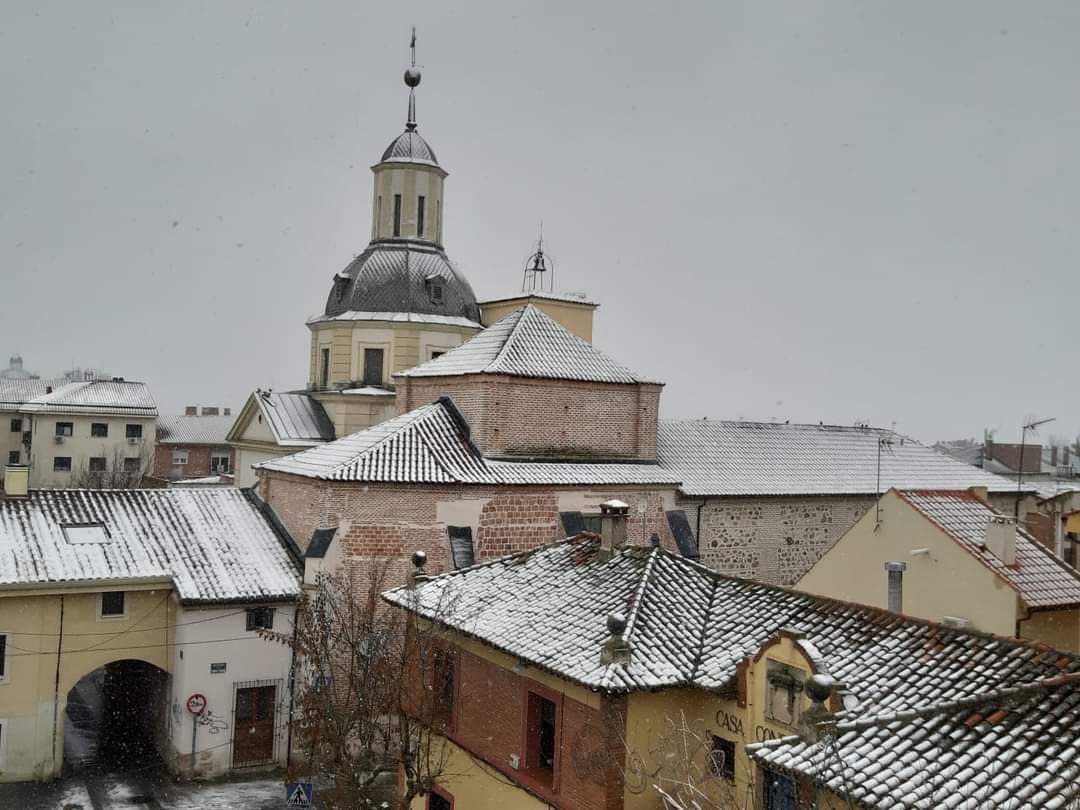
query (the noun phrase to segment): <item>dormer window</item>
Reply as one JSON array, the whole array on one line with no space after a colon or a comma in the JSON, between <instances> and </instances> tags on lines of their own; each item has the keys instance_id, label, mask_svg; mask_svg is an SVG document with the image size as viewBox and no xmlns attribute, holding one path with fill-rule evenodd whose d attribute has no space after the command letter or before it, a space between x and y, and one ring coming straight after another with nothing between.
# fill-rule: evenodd
<instances>
[{"instance_id":1,"label":"dormer window","mask_svg":"<svg viewBox=\"0 0 1080 810\"><path fill-rule=\"evenodd\" d=\"M773 660L767 660L765 717L770 720L786 726L794 726L798 724L801 712L801 701L805 673L798 668Z\"/></svg>"},{"instance_id":2,"label":"dormer window","mask_svg":"<svg viewBox=\"0 0 1080 810\"><path fill-rule=\"evenodd\" d=\"M442 304L444 300L443 278L435 275L426 277L425 282L430 302L434 304Z\"/></svg>"}]
</instances>

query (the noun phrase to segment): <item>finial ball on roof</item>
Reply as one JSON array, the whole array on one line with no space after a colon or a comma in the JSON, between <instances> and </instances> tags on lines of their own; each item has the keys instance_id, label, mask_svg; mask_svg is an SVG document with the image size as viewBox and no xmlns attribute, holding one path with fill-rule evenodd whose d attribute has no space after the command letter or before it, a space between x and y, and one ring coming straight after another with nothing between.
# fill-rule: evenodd
<instances>
[{"instance_id":1,"label":"finial ball on roof","mask_svg":"<svg viewBox=\"0 0 1080 810\"><path fill-rule=\"evenodd\" d=\"M835 685L833 678L825 674L815 674L805 681L804 688L806 693L814 702L825 702L831 695Z\"/></svg>"},{"instance_id":2,"label":"finial ball on roof","mask_svg":"<svg viewBox=\"0 0 1080 810\"><path fill-rule=\"evenodd\" d=\"M613 612L608 615L607 620L607 627L610 635L616 637L621 637L626 628L627 620L621 613Z\"/></svg>"},{"instance_id":3,"label":"finial ball on roof","mask_svg":"<svg viewBox=\"0 0 1080 810\"><path fill-rule=\"evenodd\" d=\"M413 89L421 83L421 73L419 69L415 67L410 67L404 71L404 81L407 86Z\"/></svg>"},{"instance_id":4,"label":"finial ball on roof","mask_svg":"<svg viewBox=\"0 0 1080 810\"><path fill-rule=\"evenodd\" d=\"M427 561L427 556L424 551L418 550L413 553L412 560L413 565L418 569L423 568Z\"/></svg>"}]
</instances>

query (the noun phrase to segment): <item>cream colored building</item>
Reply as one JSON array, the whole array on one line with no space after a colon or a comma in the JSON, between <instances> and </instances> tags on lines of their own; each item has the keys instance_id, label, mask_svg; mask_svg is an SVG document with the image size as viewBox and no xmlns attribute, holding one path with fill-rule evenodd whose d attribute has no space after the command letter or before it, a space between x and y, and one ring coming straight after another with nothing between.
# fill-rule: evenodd
<instances>
[{"instance_id":1,"label":"cream colored building","mask_svg":"<svg viewBox=\"0 0 1080 810\"><path fill-rule=\"evenodd\" d=\"M796 587L819 595L886 608L924 619L977 629L985 632L1040 641L1062 650L1080 652L1080 574L1038 542L1011 517L993 510L982 491L889 491L807 571Z\"/></svg>"},{"instance_id":2,"label":"cream colored building","mask_svg":"<svg viewBox=\"0 0 1080 810\"><path fill-rule=\"evenodd\" d=\"M0 781L46 780L60 775L67 754L74 759L97 747L105 755L108 712L126 713L130 726L120 729L121 741L155 750L173 771L184 776L214 776L248 764L285 764L287 753L291 650L259 637L259 626L290 632L301 587L299 563L288 543L263 515L259 504L235 489L167 490L33 491L21 498L9 475L6 496L0 499L0 748ZM204 698L198 720L186 707L193 694ZM263 707L258 717L244 710L254 699ZM103 681L116 683L113 703Z\"/></svg>"}]
</instances>

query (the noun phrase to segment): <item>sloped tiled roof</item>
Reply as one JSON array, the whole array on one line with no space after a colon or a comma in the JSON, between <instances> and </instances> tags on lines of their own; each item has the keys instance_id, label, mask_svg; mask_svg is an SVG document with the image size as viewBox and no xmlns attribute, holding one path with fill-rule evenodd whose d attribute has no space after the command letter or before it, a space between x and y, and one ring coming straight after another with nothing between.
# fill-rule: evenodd
<instances>
[{"instance_id":1,"label":"sloped tiled roof","mask_svg":"<svg viewBox=\"0 0 1080 810\"><path fill-rule=\"evenodd\" d=\"M853 719L840 719L833 736L813 744L793 736L747 746L748 754L769 768L808 777L864 807L898 810L935 810L939 808L1017 810L1072 807L1080 792L1080 681L1076 673L989 691L962 700L931 703L906 710Z\"/></svg>"},{"instance_id":2,"label":"sloped tiled roof","mask_svg":"<svg viewBox=\"0 0 1080 810\"><path fill-rule=\"evenodd\" d=\"M230 488L121 490L33 490L28 499L0 499L0 591L7 585L89 582L159 577L172 579L183 602L253 601L296 598L301 592L299 567L282 538L256 505L239 490ZM64 535L65 524L103 523L108 533L109 542L71 544Z\"/></svg>"},{"instance_id":3,"label":"sloped tiled roof","mask_svg":"<svg viewBox=\"0 0 1080 810\"><path fill-rule=\"evenodd\" d=\"M346 437L296 454L266 461L255 467L324 480L374 483L477 484L541 485L659 484L673 486L679 482L671 474L653 464L524 462L498 461L484 458L469 439L467 425L450 400L445 398Z\"/></svg>"},{"instance_id":4,"label":"sloped tiled roof","mask_svg":"<svg viewBox=\"0 0 1080 810\"><path fill-rule=\"evenodd\" d=\"M304 446L334 440L335 430L323 407L315 398L304 392L289 392L257 391L255 398L261 413L279 445L286 446Z\"/></svg>"},{"instance_id":5,"label":"sloped tiled roof","mask_svg":"<svg viewBox=\"0 0 1080 810\"><path fill-rule=\"evenodd\" d=\"M227 441L227 436L235 420L232 415L203 416L171 415L158 417L158 442L163 444L224 445Z\"/></svg>"},{"instance_id":6,"label":"sloped tiled roof","mask_svg":"<svg viewBox=\"0 0 1080 810\"><path fill-rule=\"evenodd\" d=\"M45 381L36 379L0 379L0 411L17 411L26 403L39 396L44 395L49 384Z\"/></svg>"},{"instance_id":7,"label":"sloped tiled roof","mask_svg":"<svg viewBox=\"0 0 1080 810\"><path fill-rule=\"evenodd\" d=\"M822 495L876 494L890 489L962 489L985 486L989 492L1015 492L1017 483L956 461L917 442L885 430L859 427L707 420L663 421L658 426L657 455L659 463L682 479L682 490L689 496ZM879 444L883 439L891 442L880 447L881 476L878 482Z\"/></svg>"},{"instance_id":8,"label":"sloped tiled roof","mask_svg":"<svg viewBox=\"0 0 1080 810\"><path fill-rule=\"evenodd\" d=\"M800 630L822 655L832 675L845 684L862 711L882 712L934 701L959 699L977 691L1080 671L1080 658L1047 652L1044 647L942 626L879 610L722 575L660 548L623 548L606 562L598 556L599 539L586 535L439 576L411 591L399 588L383 595L389 602L441 620L454 629L534 665L594 689L619 692L691 686L717 691L732 688L738 662L757 652L782 629ZM600 649L607 636L606 617L616 611L628 617L625 637L632 647L630 664L600 664Z\"/></svg>"},{"instance_id":9,"label":"sloped tiled roof","mask_svg":"<svg viewBox=\"0 0 1080 810\"><path fill-rule=\"evenodd\" d=\"M575 335L535 306L529 304L515 310L459 346L434 359L396 375L403 377L449 376L475 374L500 374L526 377L612 383L635 383L644 381L581 338Z\"/></svg>"},{"instance_id":10,"label":"sloped tiled roof","mask_svg":"<svg viewBox=\"0 0 1080 810\"><path fill-rule=\"evenodd\" d=\"M984 546L988 520L999 513L968 491L897 491L898 495L920 512L1012 587L1029 608L1041 608L1080 605L1080 575L1040 544L1020 525L1016 531L1016 565L1007 565Z\"/></svg>"},{"instance_id":11,"label":"sloped tiled roof","mask_svg":"<svg viewBox=\"0 0 1080 810\"><path fill-rule=\"evenodd\" d=\"M25 413L108 414L153 417L157 415L157 408L146 384L141 382L114 380L96 380L61 384L54 388L51 393L43 393L26 402L19 410Z\"/></svg>"}]
</instances>

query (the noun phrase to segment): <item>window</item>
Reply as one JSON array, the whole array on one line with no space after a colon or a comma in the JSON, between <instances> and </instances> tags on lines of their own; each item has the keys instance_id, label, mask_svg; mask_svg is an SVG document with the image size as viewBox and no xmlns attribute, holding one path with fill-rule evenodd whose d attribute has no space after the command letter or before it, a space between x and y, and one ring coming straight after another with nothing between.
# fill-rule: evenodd
<instances>
[{"instance_id":1,"label":"window","mask_svg":"<svg viewBox=\"0 0 1080 810\"><path fill-rule=\"evenodd\" d=\"M70 472L72 468L72 461L71 457L54 457L53 462L53 470L57 472Z\"/></svg>"},{"instance_id":2,"label":"window","mask_svg":"<svg viewBox=\"0 0 1080 810\"><path fill-rule=\"evenodd\" d=\"M82 524L62 524L61 528L67 542L74 545L85 544L99 544L111 542L107 527L100 523L84 523Z\"/></svg>"},{"instance_id":3,"label":"window","mask_svg":"<svg viewBox=\"0 0 1080 810\"><path fill-rule=\"evenodd\" d=\"M130 439L134 438L137 439L141 439L143 435L143 426L140 424L126 424L126 437Z\"/></svg>"},{"instance_id":4,"label":"window","mask_svg":"<svg viewBox=\"0 0 1080 810\"><path fill-rule=\"evenodd\" d=\"M885 567L887 574L887 605L889 610L898 613L902 611L902 594L903 574L906 567L906 563L900 562L886 562Z\"/></svg>"},{"instance_id":5,"label":"window","mask_svg":"<svg viewBox=\"0 0 1080 810\"><path fill-rule=\"evenodd\" d=\"M8 452L8 465L16 465L20 463L20 451L16 450Z\"/></svg>"},{"instance_id":6,"label":"window","mask_svg":"<svg viewBox=\"0 0 1080 810\"><path fill-rule=\"evenodd\" d=\"M267 607L260 607L256 608L251 608L246 611L246 630L251 631L262 629L272 629L273 625L275 609Z\"/></svg>"},{"instance_id":7,"label":"window","mask_svg":"<svg viewBox=\"0 0 1080 810\"><path fill-rule=\"evenodd\" d=\"M444 350L431 350L430 355L430 359L435 359L441 356L447 352Z\"/></svg>"},{"instance_id":8,"label":"window","mask_svg":"<svg viewBox=\"0 0 1080 810\"><path fill-rule=\"evenodd\" d=\"M527 701L526 735L525 746L525 766L529 774L548 787L553 784L556 767L557 707L554 702L539 694L529 691Z\"/></svg>"},{"instance_id":9,"label":"window","mask_svg":"<svg viewBox=\"0 0 1080 810\"><path fill-rule=\"evenodd\" d=\"M454 801L452 796L444 791L436 788L429 795L427 805L427 810L453 810L454 805Z\"/></svg>"},{"instance_id":10,"label":"window","mask_svg":"<svg viewBox=\"0 0 1080 810\"><path fill-rule=\"evenodd\" d=\"M797 785L794 780L789 776L769 770L764 770L764 800L765 810L799 810Z\"/></svg>"},{"instance_id":11,"label":"window","mask_svg":"<svg viewBox=\"0 0 1080 810\"><path fill-rule=\"evenodd\" d=\"M73 435L73 423L69 422L57 422L55 425L55 435L58 436L69 437Z\"/></svg>"},{"instance_id":12,"label":"window","mask_svg":"<svg viewBox=\"0 0 1080 810\"><path fill-rule=\"evenodd\" d=\"M446 649L436 648L434 652L433 665L433 686L432 695L436 702L432 716L438 724L446 728L453 728L456 688L456 663L454 651Z\"/></svg>"},{"instance_id":13,"label":"window","mask_svg":"<svg viewBox=\"0 0 1080 810\"><path fill-rule=\"evenodd\" d=\"M212 472L220 474L227 474L230 470L230 454L226 451L213 451L211 454L210 464Z\"/></svg>"},{"instance_id":14,"label":"window","mask_svg":"<svg viewBox=\"0 0 1080 810\"><path fill-rule=\"evenodd\" d=\"M384 349L364 348L364 355L363 382L366 385L381 385L383 381L383 365Z\"/></svg>"},{"instance_id":15,"label":"window","mask_svg":"<svg viewBox=\"0 0 1080 810\"><path fill-rule=\"evenodd\" d=\"M439 280L435 279L436 280L430 280L427 285L429 299L431 303L439 304L443 303L443 286Z\"/></svg>"},{"instance_id":16,"label":"window","mask_svg":"<svg viewBox=\"0 0 1080 810\"><path fill-rule=\"evenodd\" d=\"M171 456L172 464L178 466L187 465L189 458L189 451L186 449L173 449Z\"/></svg>"},{"instance_id":17,"label":"window","mask_svg":"<svg viewBox=\"0 0 1080 810\"><path fill-rule=\"evenodd\" d=\"M426 202L425 196L422 195L418 196L417 211L417 237L423 237L424 235L425 202Z\"/></svg>"},{"instance_id":18,"label":"window","mask_svg":"<svg viewBox=\"0 0 1080 810\"><path fill-rule=\"evenodd\" d=\"M320 353L321 356L319 372L319 387L326 390L329 386L330 358L330 347L323 347Z\"/></svg>"},{"instance_id":19,"label":"window","mask_svg":"<svg viewBox=\"0 0 1080 810\"><path fill-rule=\"evenodd\" d=\"M116 618L126 616L126 594L122 591L101 592L100 615L104 618Z\"/></svg>"},{"instance_id":20,"label":"window","mask_svg":"<svg viewBox=\"0 0 1080 810\"><path fill-rule=\"evenodd\" d=\"M22 431L22 425L23 423L21 418L14 418L10 420L10 432L16 433Z\"/></svg>"},{"instance_id":21,"label":"window","mask_svg":"<svg viewBox=\"0 0 1080 810\"><path fill-rule=\"evenodd\" d=\"M450 545L452 559L455 569L465 568L474 565L474 548L471 527L448 526L447 529Z\"/></svg>"},{"instance_id":22,"label":"window","mask_svg":"<svg viewBox=\"0 0 1080 810\"><path fill-rule=\"evenodd\" d=\"M7 634L0 634L0 680L5 679L7 672L6 651L7 641Z\"/></svg>"},{"instance_id":23,"label":"window","mask_svg":"<svg viewBox=\"0 0 1080 810\"><path fill-rule=\"evenodd\" d=\"M90 472L106 472L106 457L91 457L88 461L88 468Z\"/></svg>"},{"instance_id":24,"label":"window","mask_svg":"<svg viewBox=\"0 0 1080 810\"><path fill-rule=\"evenodd\" d=\"M131 473L139 472L140 468L140 458L125 458L123 462L123 471Z\"/></svg>"},{"instance_id":25,"label":"window","mask_svg":"<svg viewBox=\"0 0 1080 810\"><path fill-rule=\"evenodd\" d=\"M401 207L402 199L400 194L394 194L394 200L393 223L393 237L400 237L401 215Z\"/></svg>"},{"instance_id":26,"label":"window","mask_svg":"<svg viewBox=\"0 0 1080 810\"><path fill-rule=\"evenodd\" d=\"M108 423L91 423L91 437L102 438L108 438Z\"/></svg>"},{"instance_id":27,"label":"window","mask_svg":"<svg viewBox=\"0 0 1080 810\"><path fill-rule=\"evenodd\" d=\"M442 223L441 214L441 200L437 200L436 227L436 239L441 241L442 228L441 227Z\"/></svg>"},{"instance_id":28,"label":"window","mask_svg":"<svg viewBox=\"0 0 1080 810\"><path fill-rule=\"evenodd\" d=\"M799 669L783 663L772 660L767 660L765 718L790 727L797 725L800 717L805 674Z\"/></svg>"},{"instance_id":29,"label":"window","mask_svg":"<svg viewBox=\"0 0 1080 810\"><path fill-rule=\"evenodd\" d=\"M710 776L723 778L731 782L735 781L735 761L736 743L712 734L712 746L708 756L707 769Z\"/></svg>"}]
</instances>

